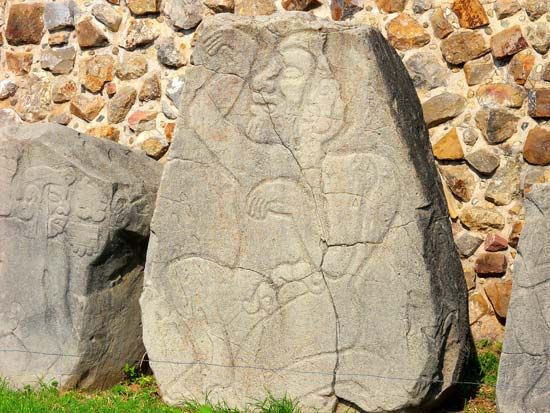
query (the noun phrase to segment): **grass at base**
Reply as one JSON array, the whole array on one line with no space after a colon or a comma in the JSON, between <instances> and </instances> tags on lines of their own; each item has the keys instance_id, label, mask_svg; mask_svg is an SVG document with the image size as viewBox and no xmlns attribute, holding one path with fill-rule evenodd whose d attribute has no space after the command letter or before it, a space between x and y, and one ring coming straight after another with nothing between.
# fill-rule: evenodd
<instances>
[{"instance_id":1,"label":"grass at base","mask_svg":"<svg viewBox=\"0 0 550 413\"><path fill-rule=\"evenodd\" d=\"M223 404L212 404L207 399L202 402L190 401L178 408L165 405L160 398L157 386L153 376L139 375L133 367L126 367L125 372L128 379L109 390L101 392L68 391L60 392L54 384L43 385L36 389L27 388L20 391L15 391L8 388L5 382L0 381L0 413L7 413L114 413L141 413L150 412L171 413L175 412L194 413L242 413ZM478 357L471 377L468 381L482 382L481 386L462 385L456 395L463 407L446 411L469 413L496 413L495 396L495 387L502 344L483 340L476 344ZM252 403L246 413L301 413L300 405L289 398L278 399L268 396L265 400Z\"/></svg>"}]
</instances>

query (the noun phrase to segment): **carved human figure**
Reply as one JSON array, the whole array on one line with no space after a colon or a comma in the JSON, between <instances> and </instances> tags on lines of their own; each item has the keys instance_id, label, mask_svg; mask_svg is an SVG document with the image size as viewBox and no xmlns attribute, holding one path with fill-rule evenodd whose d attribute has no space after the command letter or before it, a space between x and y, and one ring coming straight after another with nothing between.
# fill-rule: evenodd
<instances>
[{"instance_id":1,"label":"carved human figure","mask_svg":"<svg viewBox=\"0 0 550 413\"><path fill-rule=\"evenodd\" d=\"M152 362L165 399L173 403L208 392L212 398L238 404L271 390L280 395L285 389L313 408L332 412L341 398L367 411L407 411L447 387L457 360L438 360L435 354L442 354L463 307L451 308L459 298L441 299L432 297L433 282L457 276L461 269L452 244L437 181L432 173L424 125L402 107L406 100L419 107L409 80L401 80L398 56L372 32L357 26L344 27L299 14L287 17L247 19L217 16L203 23L186 77L177 137L172 144L155 212L142 305L144 317L144 339L151 359L190 361L176 368ZM405 97L392 88L378 59L390 59L389 68L406 87ZM444 247L451 270L440 275L441 264L427 240L434 238ZM397 373L405 364L412 379L402 383L380 383L374 377ZM460 343L455 359L462 357L463 330L447 343ZM436 390L426 378L443 375L447 381ZM402 123L394 112L396 106L405 116ZM303 371L323 372L304 379ZM402 191L403 181L411 190Z\"/></svg>"}]
</instances>

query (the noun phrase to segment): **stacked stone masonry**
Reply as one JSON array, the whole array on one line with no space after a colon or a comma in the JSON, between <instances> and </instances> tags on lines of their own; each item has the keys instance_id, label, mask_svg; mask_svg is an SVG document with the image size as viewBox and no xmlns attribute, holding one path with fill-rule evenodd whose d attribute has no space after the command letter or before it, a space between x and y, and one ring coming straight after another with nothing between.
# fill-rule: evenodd
<instances>
[{"instance_id":1,"label":"stacked stone masonry","mask_svg":"<svg viewBox=\"0 0 550 413\"><path fill-rule=\"evenodd\" d=\"M179 106L186 106L179 98L193 45L195 28L210 15L223 12L245 15L263 15L294 10L305 10L318 16L368 24L379 28L398 51L411 75L423 106L435 157L443 179L457 247L461 254L470 296L470 320L475 338L502 339L513 277L516 248L524 221L523 198L533 184L550 181L550 171L545 166L550 162L550 2L546 0L273 0L70 0L53 2L0 0L0 124L46 122L57 123L143 151L162 162L171 141Z\"/></svg>"}]
</instances>

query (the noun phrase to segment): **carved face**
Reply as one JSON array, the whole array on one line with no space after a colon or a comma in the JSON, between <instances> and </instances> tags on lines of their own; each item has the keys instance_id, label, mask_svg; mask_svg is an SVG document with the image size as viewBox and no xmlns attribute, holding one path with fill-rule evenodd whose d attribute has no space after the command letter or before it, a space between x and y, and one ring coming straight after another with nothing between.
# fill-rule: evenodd
<instances>
[{"instance_id":1,"label":"carved face","mask_svg":"<svg viewBox=\"0 0 550 413\"><path fill-rule=\"evenodd\" d=\"M252 88L254 92L253 99L256 104L263 105L268 104L271 110L275 115L280 114L281 111L299 107L303 101L304 93L309 81L312 77L315 66L315 60L311 54L301 48L295 47L289 47L280 51L280 55L275 57L262 71L255 76L252 82Z\"/></svg>"},{"instance_id":2,"label":"carved face","mask_svg":"<svg viewBox=\"0 0 550 413\"><path fill-rule=\"evenodd\" d=\"M48 236L53 237L63 232L68 219L70 208L67 198L68 198L68 187L66 186L52 184L47 186L47 196L49 216L48 219Z\"/></svg>"},{"instance_id":3,"label":"carved face","mask_svg":"<svg viewBox=\"0 0 550 413\"><path fill-rule=\"evenodd\" d=\"M34 217L38 210L40 202L40 192L39 188L32 184L30 184L25 187L22 198L20 199L19 204L17 210L17 216L21 219L27 221L31 220Z\"/></svg>"}]
</instances>

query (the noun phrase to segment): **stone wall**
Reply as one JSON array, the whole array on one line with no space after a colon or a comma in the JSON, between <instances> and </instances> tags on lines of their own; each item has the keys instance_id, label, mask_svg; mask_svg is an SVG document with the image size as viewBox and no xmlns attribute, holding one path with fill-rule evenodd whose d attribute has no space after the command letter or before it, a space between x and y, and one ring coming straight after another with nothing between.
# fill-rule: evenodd
<instances>
[{"instance_id":1,"label":"stone wall","mask_svg":"<svg viewBox=\"0 0 550 413\"><path fill-rule=\"evenodd\" d=\"M513 275L513 261L524 218L522 198L532 184L549 180L550 172L542 166L550 162L550 57L550 2L546 0L337 0L329 4L328 0L202 0L111 0L51 2L24 2L0 0L0 123L48 121L67 125L77 130L119 142L161 161L170 144L179 105L178 98L193 42L194 29L206 15L227 11L245 15L269 14L279 10L307 9L318 16L337 19L351 19L378 27L400 53L415 83L425 114L435 155L444 182L457 245L460 251L470 293L470 320L476 338L501 338L505 320Z\"/></svg>"}]
</instances>

